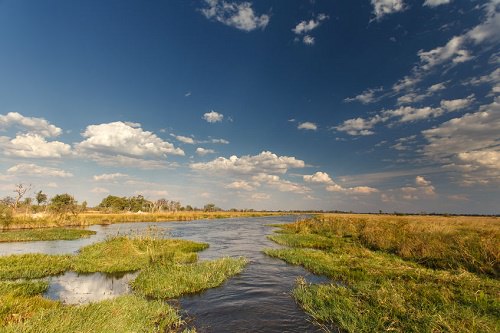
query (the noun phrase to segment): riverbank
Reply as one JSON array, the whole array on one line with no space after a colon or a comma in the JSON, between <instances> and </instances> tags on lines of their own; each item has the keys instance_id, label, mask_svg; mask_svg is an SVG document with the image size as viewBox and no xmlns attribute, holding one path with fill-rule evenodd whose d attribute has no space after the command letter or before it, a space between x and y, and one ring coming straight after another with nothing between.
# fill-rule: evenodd
<instances>
[{"instance_id":1,"label":"riverbank","mask_svg":"<svg viewBox=\"0 0 500 333\"><path fill-rule=\"evenodd\" d=\"M324 215L288 225L284 225L278 234L271 236L271 240L291 248L264 251L270 256L282 259L291 264L300 265L317 274L325 275L331 279L331 283L316 285L299 280L293 292L294 297L304 310L326 327L337 326L348 332L371 332L391 330L397 332L495 332L500 324L500 289L499 270L500 218L411 216L345 215Z\"/></svg>"},{"instance_id":2,"label":"riverbank","mask_svg":"<svg viewBox=\"0 0 500 333\"><path fill-rule=\"evenodd\" d=\"M63 218L56 216L42 213L29 215L23 214L17 214L13 216L11 222L0 224L0 230L30 229L41 228L68 227L87 226L99 224L108 224L138 222L160 222L183 221L189 221L205 219L219 219L243 217L260 217L271 216L288 215L291 213L279 212L240 212L226 211L210 212L194 211L190 212L181 211L177 212L170 212L148 213L143 212L135 213L130 212L116 213L88 212L81 213L74 215L68 215Z\"/></svg>"}]
</instances>

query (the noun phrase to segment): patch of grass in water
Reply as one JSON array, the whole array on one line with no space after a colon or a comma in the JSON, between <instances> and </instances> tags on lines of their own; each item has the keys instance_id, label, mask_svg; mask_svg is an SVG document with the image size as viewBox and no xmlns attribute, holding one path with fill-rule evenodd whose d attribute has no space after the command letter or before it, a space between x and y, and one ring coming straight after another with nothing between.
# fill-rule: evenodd
<instances>
[{"instance_id":1,"label":"patch of grass in water","mask_svg":"<svg viewBox=\"0 0 500 333\"><path fill-rule=\"evenodd\" d=\"M239 273L242 271L247 262L244 258L223 258L217 260L188 264L152 265L141 271L139 275L132 283L133 290L137 293L148 297L164 299L180 297L182 295L196 293L207 289L216 287L220 285L230 277Z\"/></svg>"},{"instance_id":2,"label":"patch of grass in water","mask_svg":"<svg viewBox=\"0 0 500 333\"><path fill-rule=\"evenodd\" d=\"M42 278L42 277L61 274L71 268L71 256L63 255L30 254L29 254L18 255L0 256L0 279L22 279L20 278L31 279Z\"/></svg>"},{"instance_id":3,"label":"patch of grass in water","mask_svg":"<svg viewBox=\"0 0 500 333\"><path fill-rule=\"evenodd\" d=\"M90 245L81 249L79 254L73 258L73 262L72 269L80 273L91 273L96 272L113 273L139 270L157 261L192 262L197 260L196 252L206 249L209 245L185 240L169 239L157 239L149 237L114 237L103 242Z\"/></svg>"},{"instance_id":4,"label":"patch of grass in water","mask_svg":"<svg viewBox=\"0 0 500 333\"><path fill-rule=\"evenodd\" d=\"M7 321L2 329L0 327L0 332L16 332L35 333L50 332L55 333L78 332L82 333L105 332L178 332L184 324L176 310L162 301L150 301L134 295L126 295L110 300L78 306L66 306L54 301L52 306L43 308L21 321Z\"/></svg>"},{"instance_id":5,"label":"patch of grass in water","mask_svg":"<svg viewBox=\"0 0 500 333\"><path fill-rule=\"evenodd\" d=\"M85 237L89 237L95 234L95 231L79 229L59 228L49 228L45 229L37 229L15 230L4 231L0 232L0 242L15 242L38 241L63 240L73 240Z\"/></svg>"}]
</instances>

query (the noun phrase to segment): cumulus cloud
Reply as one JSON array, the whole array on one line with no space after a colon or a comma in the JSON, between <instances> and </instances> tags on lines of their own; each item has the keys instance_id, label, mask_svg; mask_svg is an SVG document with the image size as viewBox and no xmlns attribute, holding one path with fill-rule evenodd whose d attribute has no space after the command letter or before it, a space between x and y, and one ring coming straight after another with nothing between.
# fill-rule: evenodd
<instances>
[{"instance_id":1,"label":"cumulus cloud","mask_svg":"<svg viewBox=\"0 0 500 333\"><path fill-rule=\"evenodd\" d=\"M481 106L478 112L468 113L458 118L451 119L437 127L422 131L423 136L428 142L423 149L424 155L445 164L449 168L461 172L464 178L468 178L468 182L487 183L500 180L500 164L499 159L500 149L498 144L500 129L500 104L498 98L492 104Z\"/></svg>"},{"instance_id":2,"label":"cumulus cloud","mask_svg":"<svg viewBox=\"0 0 500 333\"><path fill-rule=\"evenodd\" d=\"M309 122L302 122L304 123L300 123L297 128L300 129L307 130L311 130L316 131L318 127L317 126L315 123Z\"/></svg>"},{"instance_id":3,"label":"cumulus cloud","mask_svg":"<svg viewBox=\"0 0 500 333\"><path fill-rule=\"evenodd\" d=\"M7 137L0 137L0 145L5 155L29 158L59 158L63 156L71 154L71 147L67 144L57 141L52 141L48 142L42 135L34 133L28 133L26 134L18 134L15 138L11 139Z\"/></svg>"},{"instance_id":4,"label":"cumulus cloud","mask_svg":"<svg viewBox=\"0 0 500 333\"><path fill-rule=\"evenodd\" d=\"M26 117L16 112L10 112L6 115L0 115L0 129L4 129L12 126L16 126L30 132L30 133L39 135L45 137L54 137L58 136L62 133L62 129L55 126L51 124L46 120L42 118Z\"/></svg>"},{"instance_id":5,"label":"cumulus cloud","mask_svg":"<svg viewBox=\"0 0 500 333\"><path fill-rule=\"evenodd\" d=\"M403 0L370 0L373 7L373 13L375 16L375 20L379 20L386 15L395 13L400 12L406 9L406 7Z\"/></svg>"},{"instance_id":6,"label":"cumulus cloud","mask_svg":"<svg viewBox=\"0 0 500 333\"><path fill-rule=\"evenodd\" d=\"M326 190L332 192L339 192L349 194L358 194L367 195L380 192L379 191L379 190L375 188L366 186L361 186L345 188L337 184L333 184L326 187Z\"/></svg>"},{"instance_id":7,"label":"cumulus cloud","mask_svg":"<svg viewBox=\"0 0 500 333\"><path fill-rule=\"evenodd\" d=\"M322 184L332 184L334 183L330 176L327 173L323 172L317 172L312 175L304 175L303 178L305 182L315 183Z\"/></svg>"},{"instance_id":8,"label":"cumulus cloud","mask_svg":"<svg viewBox=\"0 0 500 333\"><path fill-rule=\"evenodd\" d=\"M434 7L445 4L448 4L452 1L450 0L426 0L423 5L423 6Z\"/></svg>"},{"instance_id":9,"label":"cumulus cloud","mask_svg":"<svg viewBox=\"0 0 500 333\"><path fill-rule=\"evenodd\" d=\"M206 113L203 115L203 119L208 122L211 123L221 122L222 121L224 117L223 114L221 114L212 110L211 112Z\"/></svg>"},{"instance_id":10,"label":"cumulus cloud","mask_svg":"<svg viewBox=\"0 0 500 333\"><path fill-rule=\"evenodd\" d=\"M25 175L43 177L57 177L66 178L74 176L69 172L59 169L51 167L45 167L34 164L21 163L13 166L8 169L6 173L20 175Z\"/></svg>"},{"instance_id":11,"label":"cumulus cloud","mask_svg":"<svg viewBox=\"0 0 500 333\"><path fill-rule=\"evenodd\" d=\"M151 132L143 130L139 124L126 123L119 121L115 122L88 126L82 135L86 139L77 144L76 148L78 152L104 164L113 165L121 163L132 166L143 167L148 164L157 164L158 162L153 159L163 159L169 155L179 155L184 156L184 151L170 143L163 140ZM154 160L145 160L150 157Z\"/></svg>"},{"instance_id":12,"label":"cumulus cloud","mask_svg":"<svg viewBox=\"0 0 500 333\"><path fill-rule=\"evenodd\" d=\"M204 156L208 154L212 154L216 152L212 149L207 149L200 147L199 146L196 150L196 153L201 156Z\"/></svg>"},{"instance_id":13,"label":"cumulus cloud","mask_svg":"<svg viewBox=\"0 0 500 333\"><path fill-rule=\"evenodd\" d=\"M255 188L255 184L250 184L252 183L242 180L238 181L235 181L231 183L226 185L225 188L229 189L242 190L249 191L253 191Z\"/></svg>"},{"instance_id":14,"label":"cumulus cloud","mask_svg":"<svg viewBox=\"0 0 500 333\"><path fill-rule=\"evenodd\" d=\"M180 135L170 134L173 137L177 140L184 143L189 144L194 144L196 143L194 139L192 137L188 137Z\"/></svg>"},{"instance_id":15,"label":"cumulus cloud","mask_svg":"<svg viewBox=\"0 0 500 333\"><path fill-rule=\"evenodd\" d=\"M355 136L359 135L363 136L375 134L371 129L377 124L381 122L385 121L385 119L377 115L377 116L367 119L359 118L349 119L343 122L341 125L334 127L337 131L344 132L350 135Z\"/></svg>"},{"instance_id":16,"label":"cumulus cloud","mask_svg":"<svg viewBox=\"0 0 500 333\"><path fill-rule=\"evenodd\" d=\"M255 13L250 2L244 2L238 3L219 0L205 0L206 7L201 9L202 14L208 19L217 21L223 24L248 32L257 29L264 29L268 24L270 19L269 15L265 14L259 15Z\"/></svg>"},{"instance_id":17,"label":"cumulus cloud","mask_svg":"<svg viewBox=\"0 0 500 333\"><path fill-rule=\"evenodd\" d=\"M304 161L297 159L294 157L280 156L268 151L264 151L259 154L254 156L246 155L239 157L234 155L229 158L219 157L207 163L194 163L189 166L194 170L217 172L230 172L243 174L274 173L282 174L286 173L289 168L303 168L305 165Z\"/></svg>"},{"instance_id":18,"label":"cumulus cloud","mask_svg":"<svg viewBox=\"0 0 500 333\"><path fill-rule=\"evenodd\" d=\"M260 173L252 177L252 180L259 184L265 184L282 192L291 192L301 194L309 193L311 190L307 187L303 185L283 179L277 175L273 175L264 173Z\"/></svg>"},{"instance_id":19,"label":"cumulus cloud","mask_svg":"<svg viewBox=\"0 0 500 333\"><path fill-rule=\"evenodd\" d=\"M126 174L118 173L111 173L113 174L108 174L94 175L93 178L96 181L113 181L119 179L127 178L130 177Z\"/></svg>"},{"instance_id":20,"label":"cumulus cloud","mask_svg":"<svg viewBox=\"0 0 500 333\"><path fill-rule=\"evenodd\" d=\"M445 109L450 112L460 110L468 107L473 103L475 98L473 94L470 95L463 99L447 100L442 100L440 104L443 109Z\"/></svg>"}]
</instances>

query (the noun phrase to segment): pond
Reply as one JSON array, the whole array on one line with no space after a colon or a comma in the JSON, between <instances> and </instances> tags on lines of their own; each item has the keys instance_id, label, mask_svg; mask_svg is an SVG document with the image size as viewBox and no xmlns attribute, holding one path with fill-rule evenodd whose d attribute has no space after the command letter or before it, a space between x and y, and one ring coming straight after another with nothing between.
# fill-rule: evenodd
<instances>
[{"instance_id":1,"label":"pond","mask_svg":"<svg viewBox=\"0 0 500 333\"><path fill-rule=\"evenodd\" d=\"M52 254L76 253L79 248L118 234L127 234L153 229L163 231L166 237L175 237L208 243L210 247L199 254L200 261L229 256L233 257L244 256L250 261L242 273L230 279L220 287L212 289L196 295L183 297L171 303L178 304L190 325L195 326L198 332L322 332L319 328L311 324L310 319L297 305L290 294L298 277L304 277L310 282L316 283L327 282L327 279L309 273L300 267L289 265L280 260L271 258L262 253L262 249L279 247L265 237L274 231L268 224L290 223L296 221L297 216L283 216L279 217L221 219L217 220L201 220L188 222L148 223L133 223L92 226L88 228L98 233L88 238L71 241L52 241L0 244L0 255L38 252ZM51 278L47 297L61 300L67 303L81 303L103 299L129 292L128 283L135 277L135 273L122 276L107 276L102 274L79 275L71 271L61 276Z\"/></svg>"}]
</instances>

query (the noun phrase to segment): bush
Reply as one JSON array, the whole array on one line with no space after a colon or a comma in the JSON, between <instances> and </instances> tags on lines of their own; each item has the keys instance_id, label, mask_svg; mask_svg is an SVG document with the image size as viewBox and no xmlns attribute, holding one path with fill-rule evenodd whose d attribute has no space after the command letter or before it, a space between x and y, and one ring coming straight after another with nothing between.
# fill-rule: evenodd
<instances>
[{"instance_id":1,"label":"bush","mask_svg":"<svg viewBox=\"0 0 500 333\"><path fill-rule=\"evenodd\" d=\"M2 204L0 204L0 225L4 227L8 227L12 222L13 221L12 212L12 208L6 205Z\"/></svg>"}]
</instances>

